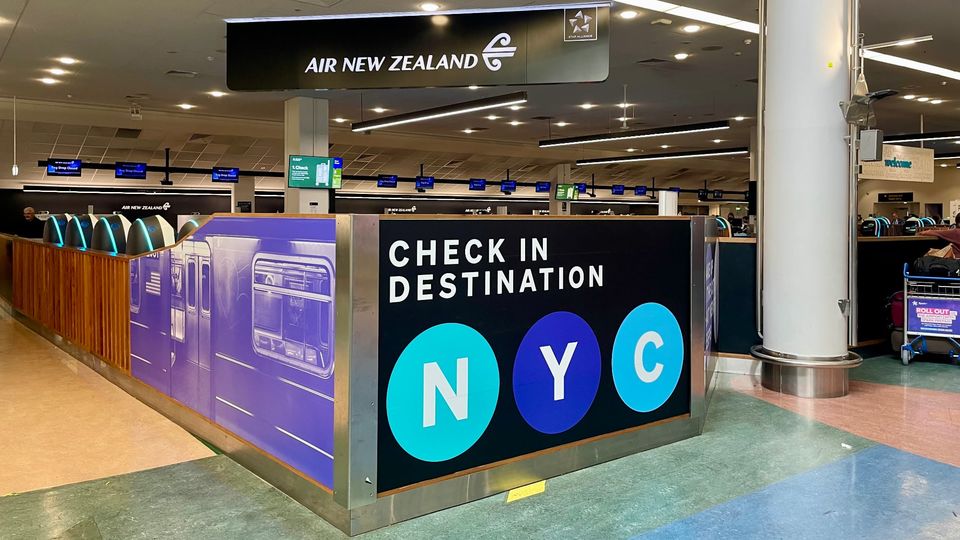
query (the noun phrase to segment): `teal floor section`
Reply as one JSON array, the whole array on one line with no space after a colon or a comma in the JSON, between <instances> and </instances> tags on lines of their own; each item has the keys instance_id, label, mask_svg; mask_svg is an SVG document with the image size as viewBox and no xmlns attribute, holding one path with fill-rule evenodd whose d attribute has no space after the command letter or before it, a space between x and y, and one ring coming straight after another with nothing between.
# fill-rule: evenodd
<instances>
[{"instance_id":1,"label":"teal floor section","mask_svg":"<svg viewBox=\"0 0 960 540\"><path fill-rule=\"evenodd\" d=\"M545 493L508 504L502 494L369 533L361 538L500 539L537 538L628 538L684 518L795 475L844 458L861 449L873 446L872 442L810 420L748 396L721 388L716 391L702 436L548 480ZM340 532L223 455L206 459L117 477L0 498L0 539L66 538L128 539L133 538L224 539L343 538Z\"/></svg>"},{"instance_id":2,"label":"teal floor section","mask_svg":"<svg viewBox=\"0 0 960 540\"><path fill-rule=\"evenodd\" d=\"M960 393L960 366L946 362L946 360L939 358L929 361L920 360L911 362L909 366L903 366L899 358L891 354L866 358L861 366L850 371L850 378L854 380L884 384Z\"/></svg>"}]
</instances>

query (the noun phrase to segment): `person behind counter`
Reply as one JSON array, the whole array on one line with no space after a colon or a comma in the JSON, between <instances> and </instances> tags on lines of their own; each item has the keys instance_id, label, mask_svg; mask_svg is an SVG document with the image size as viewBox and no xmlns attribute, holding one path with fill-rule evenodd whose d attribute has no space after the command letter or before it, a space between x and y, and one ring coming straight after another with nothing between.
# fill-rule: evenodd
<instances>
[{"instance_id":1,"label":"person behind counter","mask_svg":"<svg viewBox=\"0 0 960 540\"><path fill-rule=\"evenodd\" d=\"M11 232L16 235L25 238L42 238L44 231L44 224L41 220L37 218L34 208L30 207L23 208L23 218L17 221Z\"/></svg>"}]
</instances>

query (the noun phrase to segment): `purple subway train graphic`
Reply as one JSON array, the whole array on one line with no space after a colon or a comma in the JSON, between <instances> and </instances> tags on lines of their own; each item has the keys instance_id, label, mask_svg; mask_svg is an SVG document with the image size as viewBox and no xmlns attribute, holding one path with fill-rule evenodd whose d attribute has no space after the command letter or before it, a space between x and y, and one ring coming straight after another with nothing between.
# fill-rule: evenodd
<instances>
[{"instance_id":1,"label":"purple subway train graphic","mask_svg":"<svg viewBox=\"0 0 960 540\"><path fill-rule=\"evenodd\" d=\"M333 487L335 220L325 219L215 217L183 242L166 250L148 254L131 261L131 367L134 376L331 489Z\"/></svg>"}]
</instances>

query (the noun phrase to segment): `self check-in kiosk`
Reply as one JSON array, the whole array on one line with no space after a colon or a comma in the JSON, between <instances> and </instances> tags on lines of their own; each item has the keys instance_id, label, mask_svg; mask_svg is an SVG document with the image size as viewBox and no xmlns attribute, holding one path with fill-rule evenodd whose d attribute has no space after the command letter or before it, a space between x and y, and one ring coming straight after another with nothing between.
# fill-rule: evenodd
<instances>
[{"instance_id":1,"label":"self check-in kiosk","mask_svg":"<svg viewBox=\"0 0 960 540\"><path fill-rule=\"evenodd\" d=\"M126 244L126 254L131 255L138 255L175 244L175 233L171 225L162 217L157 215L136 220L130 228Z\"/></svg>"},{"instance_id":2,"label":"self check-in kiosk","mask_svg":"<svg viewBox=\"0 0 960 540\"><path fill-rule=\"evenodd\" d=\"M83 214L85 215L74 216L67 225L64 245L71 247L83 248L85 249L91 247L94 227L100 218L92 214Z\"/></svg>"},{"instance_id":3,"label":"self check-in kiosk","mask_svg":"<svg viewBox=\"0 0 960 540\"><path fill-rule=\"evenodd\" d=\"M44 234L43 238L44 242L62 245L65 243L67 227L70 221L73 217L71 214L65 213L63 214L55 214L49 216L44 225Z\"/></svg>"},{"instance_id":4,"label":"self check-in kiosk","mask_svg":"<svg viewBox=\"0 0 960 540\"><path fill-rule=\"evenodd\" d=\"M101 217L94 226L92 241L90 245L91 249L116 253L126 253L126 238L132 225L127 218L119 214Z\"/></svg>"}]
</instances>

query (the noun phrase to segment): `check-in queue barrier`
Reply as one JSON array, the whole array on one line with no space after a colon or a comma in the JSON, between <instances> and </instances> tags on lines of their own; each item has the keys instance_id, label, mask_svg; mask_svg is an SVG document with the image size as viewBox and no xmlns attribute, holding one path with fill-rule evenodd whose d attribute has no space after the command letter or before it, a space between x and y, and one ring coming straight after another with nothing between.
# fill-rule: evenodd
<instances>
[{"instance_id":1,"label":"check-in queue barrier","mask_svg":"<svg viewBox=\"0 0 960 540\"><path fill-rule=\"evenodd\" d=\"M112 274L118 301L126 303L129 374L142 385L114 381L236 459L347 533L355 534L699 434L705 417L716 330L716 221L700 218L360 216L216 215L172 246L131 257L112 257L21 241L24 258L72 256L119 261L127 267ZM60 324L37 303L19 298L18 309L44 323ZM42 285L18 268L18 287L35 291Z\"/></svg>"}]
</instances>

